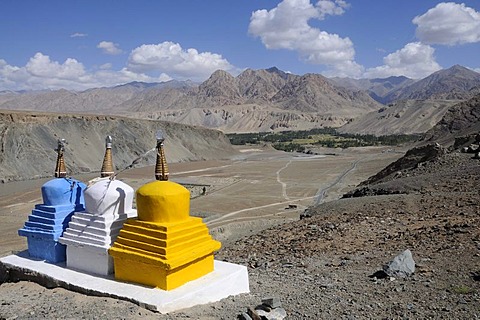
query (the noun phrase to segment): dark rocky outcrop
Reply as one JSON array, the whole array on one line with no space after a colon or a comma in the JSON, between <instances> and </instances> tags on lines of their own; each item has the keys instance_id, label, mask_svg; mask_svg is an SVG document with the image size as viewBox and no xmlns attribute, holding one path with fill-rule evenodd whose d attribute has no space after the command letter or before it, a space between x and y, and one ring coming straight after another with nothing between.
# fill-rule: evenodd
<instances>
[{"instance_id":1,"label":"dark rocky outcrop","mask_svg":"<svg viewBox=\"0 0 480 320\"><path fill-rule=\"evenodd\" d=\"M455 144L455 139L461 137L470 136L470 139L462 139L462 144L473 143L475 137L480 131L480 94L468 100L463 102L449 108L441 120L430 130L426 133L423 142L428 143L435 141L447 146L451 146Z\"/></svg>"}]
</instances>

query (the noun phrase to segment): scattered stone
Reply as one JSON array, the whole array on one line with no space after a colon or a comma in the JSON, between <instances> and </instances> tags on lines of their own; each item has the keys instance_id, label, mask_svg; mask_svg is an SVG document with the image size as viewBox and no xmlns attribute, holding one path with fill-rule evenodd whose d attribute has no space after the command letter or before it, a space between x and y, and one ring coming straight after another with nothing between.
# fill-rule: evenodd
<instances>
[{"instance_id":1,"label":"scattered stone","mask_svg":"<svg viewBox=\"0 0 480 320\"><path fill-rule=\"evenodd\" d=\"M386 265L385 265L383 269L386 274L391 277L399 277L403 278L407 277L411 275L415 272L415 263L413 259L411 251L407 249L403 252L397 256L390 262Z\"/></svg>"},{"instance_id":2,"label":"scattered stone","mask_svg":"<svg viewBox=\"0 0 480 320\"><path fill-rule=\"evenodd\" d=\"M281 302L278 298L274 297L270 297L262 300L262 304L267 306L271 308L272 309L277 308L282 306L281 303Z\"/></svg>"},{"instance_id":3,"label":"scattered stone","mask_svg":"<svg viewBox=\"0 0 480 320\"><path fill-rule=\"evenodd\" d=\"M300 214L300 220L301 220L312 217L312 214L310 210L309 209L305 209L303 213Z\"/></svg>"},{"instance_id":4,"label":"scattered stone","mask_svg":"<svg viewBox=\"0 0 480 320\"><path fill-rule=\"evenodd\" d=\"M243 312L238 316L238 319L241 320L252 320L252 319L247 313Z\"/></svg>"},{"instance_id":5,"label":"scattered stone","mask_svg":"<svg viewBox=\"0 0 480 320\"><path fill-rule=\"evenodd\" d=\"M252 320L261 320L261 318L257 312L253 308L249 307L247 311L248 315L250 316Z\"/></svg>"},{"instance_id":6,"label":"scattered stone","mask_svg":"<svg viewBox=\"0 0 480 320\"><path fill-rule=\"evenodd\" d=\"M250 306L247 310L247 313L243 312L238 316L238 319L245 320L258 320L262 319L273 320L280 320L285 319L287 315L286 310L281 307L281 302L279 298L273 297L269 297L262 300L262 304L253 309Z\"/></svg>"},{"instance_id":7,"label":"scattered stone","mask_svg":"<svg viewBox=\"0 0 480 320\"><path fill-rule=\"evenodd\" d=\"M285 310L282 308L275 308L268 312L264 310L257 310L258 314L259 315L263 318L267 319L268 320L280 320L285 319L287 315Z\"/></svg>"}]
</instances>

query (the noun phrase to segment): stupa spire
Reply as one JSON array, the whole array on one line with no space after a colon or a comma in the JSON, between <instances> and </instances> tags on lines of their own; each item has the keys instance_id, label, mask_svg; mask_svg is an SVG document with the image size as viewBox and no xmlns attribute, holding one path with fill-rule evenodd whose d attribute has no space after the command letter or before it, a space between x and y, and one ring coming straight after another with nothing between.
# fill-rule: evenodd
<instances>
[{"instance_id":1,"label":"stupa spire","mask_svg":"<svg viewBox=\"0 0 480 320\"><path fill-rule=\"evenodd\" d=\"M168 181L168 177L169 173L164 150L164 142L165 138L164 134L162 130L158 130L156 134L157 144L157 156L156 161L155 174L156 180L163 181Z\"/></svg>"},{"instance_id":2,"label":"stupa spire","mask_svg":"<svg viewBox=\"0 0 480 320\"><path fill-rule=\"evenodd\" d=\"M107 135L106 140L106 148L103 162L101 170L101 177L108 177L114 175L113 163L112 154L112 137Z\"/></svg>"},{"instance_id":3,"label":"stupa spire","mask_svg":"<svg viewBox=\"0 0 480 320\"><path fill-rule=\"evenodd\" d=\"M67 176L65 163L64 158L64 153L66 140L64 139L59 139L58 141L58 145L57 149L54 150L57 151L57 158L55 172L55 177L58 178L64 178Z\"/></svg>"}]
</instances>

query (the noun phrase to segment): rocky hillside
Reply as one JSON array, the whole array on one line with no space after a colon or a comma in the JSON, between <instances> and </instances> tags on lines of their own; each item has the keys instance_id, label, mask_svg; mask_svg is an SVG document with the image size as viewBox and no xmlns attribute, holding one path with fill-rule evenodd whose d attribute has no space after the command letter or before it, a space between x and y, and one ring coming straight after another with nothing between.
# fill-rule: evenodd
<instances>
[{"instance_id":1,"label":"rocky hillside","mask_svg":"<svg viewBox=\"0 0 480 320\"><path fill-rule=\"evenodd\" d=\"M438 172L433 170L420 181L411 177L412 172L422 172L422 168L432 163L436 163L440 170L450 170L450 168L441 168L442 163L438 160L447 157L456 157L451 155L452 152L458 152L461 146L469 146L472 142L478 144L480 137L480 95L469 100L455 105L448 109L442 119L425 134L420 140L416 142L417 146L411 149L402 157L360 184L358 188L353 190L346 195L346 197L354 197L370 195L381 195L395 193L403 193L409 191L418 191L422 190L424 184L428 184L431 179L438 179ZM473 170L478 172L478 159L471 159L475 162L467 162L471 165L473 164ZM472 158L471 154L466 157Z\"/></svg>"},{"instance_id":2,"label":"rocky hillside","mask_svg":"<svg viewBox=\"0 0 480 320\"><path fill-rule=\"evenodd\" d=\"M470 137L473 142L473 137L480 133L480 94L479 94L469 100L463 102L449 108L441 120L431 129L426 133L423 141L424 143L437 142L447 146L452 146L457 138ZM469 143L466 140L465 143Z\"/></svg>"},{"instance_id":3,"label":"rocky hillside","mask_svg":"<svg viewBox=\"0 0 480 320\"><path fill-rule=\"evenodd\" d=\"M113 138L113 159L117 170L122 169L131 164L134 159L156 146L155 133L158 129L163 129L167 137L166 142L166 152L168 161L175 162L211 159L217 159L229 156L235 152L224 134L219 131L162 121L141 120L121 117L33 113L2 111L0 115L0 180L4 182L8 181L42 177L53 175L56 157L55 147L59 138L63 138L67 140L65 155L67 170L70 174L82 172L95 172L100 170L104 153L105 137L110 134ZM140 165L154 164L155 153L151 151Z\"/></svg>"},{"instance_id":4,"label":"rocky hillside","mask_svg":"<svg viewBox=\"0 0 480 320\"><path fill-rule=\"evenodd\" d=\"M395 90L385 97L386 101L394 101L408 99L436 99L463 100L471 98L475 95L480 93L480 73L468 69L459 65L456 65L448 69L438 71L425 78L415 82L403 88Z\"/></svg>"},{"instance_id":5,"label":"rocky hillside","mask_svg":"<svg viewBox=\"0 0 480 320\"><path fill-rule=\"evenodd\" d=\"M368 92L373 99L383 104L389 104L401 100L463 100L471 98L480 92L480 73L471 70L459 65L455 65L448 69L438 71L430 75L423 79L417 80L410 79L402 76L398 77L390 77L382 79L362 79L340 78L332 78L331 80L341 86L354 90L364 90Z\"/></svg>"},{"instance_id":6,"label":"rocky hillside","mask_svg":"<svg viewBox=\"0 0 480 320\"><path fill-rule=\"evenodd\" d=\"M460 102L457 100L402 100L387 105L376 111L370 112L353 120L353 121L339 128L339 132L350 133L371 134L379 136L381 135L402 134L415 134L424 133L433 127L440 120L450 107Z\"/></svg>"},{"instance_id":7,"label":"rocky hillside","mask_svg":"<svg viewBox=\"0 0 480 320\"><path fill-rule=\"evenodd\" d=\"M339 85L347 88L353 90L364 90L368 92L373 99L383 104L391 103L386 97L391 93L395 91L398 91L407 86L415 82L415 80L402 76L392 76L387 78L362 79L342 78L332 78L330 79Z\"/></svg>"}]
</instances>

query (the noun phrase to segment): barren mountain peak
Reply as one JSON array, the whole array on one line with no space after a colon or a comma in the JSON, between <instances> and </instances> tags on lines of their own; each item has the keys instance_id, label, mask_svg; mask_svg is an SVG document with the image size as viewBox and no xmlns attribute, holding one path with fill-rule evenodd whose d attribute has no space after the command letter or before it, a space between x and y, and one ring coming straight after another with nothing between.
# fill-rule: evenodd
<instances>
[{"instance_id":1,"label":"barren mountain peak","mask_svg":"<svg viewBox=\"0 0 480 320\"><path fill-rule=\"evenodd\" d=\"M213 73L212 74L209 79L214 78L233 78L233 76L231 74L224 70L218 69L220 70L217 70Z\"/></svg>"},{"instance_id":2,"label":"barren mountain peak","mask_svg":"<svg viewBox=\"0 0 480 320\"><path fill-rule=\"evenodd\" d=\"M400 88L386 96L386 101L391 101L407 99L437 99L460 100L468 99L480 91L480 74L467 68L457 65L448 69L440 70L423 79L417 81L403 88Z\"/></svg>"}]
</instances>

